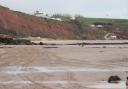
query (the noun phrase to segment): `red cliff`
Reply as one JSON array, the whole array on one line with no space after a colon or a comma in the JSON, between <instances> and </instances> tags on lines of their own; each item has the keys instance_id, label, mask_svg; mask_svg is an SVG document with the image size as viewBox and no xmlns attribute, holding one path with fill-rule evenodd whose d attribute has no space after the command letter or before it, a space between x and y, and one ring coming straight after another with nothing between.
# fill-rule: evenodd
<instances>
[{"instance_id":1,"label":"red cliff","mask_svg":"<svg viewBox=\"0 0 128 89\"><path fill-rule=\"evenodd\" d=\"M0 32L6 33L11 35L18 36L38 36L51 38L70 39L78 39L80 38L78 30L79 30L79 28L75 23L69 22L63 22L55 20L45 19L47 18L41 18L34 16L23 13L10 10L7 8L1 6L0 9Z\"/></svg>"}]
</instances>

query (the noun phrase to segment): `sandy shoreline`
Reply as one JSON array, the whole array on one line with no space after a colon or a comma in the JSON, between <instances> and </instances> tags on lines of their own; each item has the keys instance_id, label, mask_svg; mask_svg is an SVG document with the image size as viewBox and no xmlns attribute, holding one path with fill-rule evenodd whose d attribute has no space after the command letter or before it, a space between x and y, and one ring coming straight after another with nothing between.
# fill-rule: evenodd
<instances>
[{"instance_id":1,"label":"sandy shoreline","mask_svg":"<svg viewBox=\"0 0 128 89\"><path fill-rule=\"evenodd\" d=\"M0 89L12 89L65 89L116 89L124 89L125 87L124 83L125 79L128 74L125 72L128 71L128 48L113 47L103 48L96 48L76 46L71 46L67 47L61 46L57 48L44 48L44 46L5 46L2 48L0 48ZM118 84L109 84L106 82L109 76L111 76L112 75L116 75L120 76L123 81L123 82L122 82Z\"/></svg>"}]
</instances>

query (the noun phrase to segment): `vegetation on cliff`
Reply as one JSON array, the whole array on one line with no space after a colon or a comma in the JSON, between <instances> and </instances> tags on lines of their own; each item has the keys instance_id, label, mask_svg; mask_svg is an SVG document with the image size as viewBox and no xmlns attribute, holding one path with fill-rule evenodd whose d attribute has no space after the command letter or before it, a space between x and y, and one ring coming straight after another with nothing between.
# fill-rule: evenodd
<instances>
[{"instance_id":1,"label":"vegetation on cliff","mask_svg":"<svg viewBox=\"0 0 128 89\"><path fill-rule=\"evenodd\" d=\"M58 18L58 16L64 20L61 21L40 17L35 16L16 11L13 11L8 8L1 6L0 7L0 34L4 34L13 36L18 37L31 37L29 36L36 37L40 37L58 39L87 39L91 40L100 39L104 39L104 36L108 33L113 33L118 36L116 37L119 39L128 39L128 34L127 36L128 30L127 31L128 25L128 20L118 19L108 19L90 18L86 18L82 16L78 15L77 14L73 20L70 15L62 15L56 14L51 17ZM98 27L99 26L101 27Z\"/></svg>"}]
</instances>

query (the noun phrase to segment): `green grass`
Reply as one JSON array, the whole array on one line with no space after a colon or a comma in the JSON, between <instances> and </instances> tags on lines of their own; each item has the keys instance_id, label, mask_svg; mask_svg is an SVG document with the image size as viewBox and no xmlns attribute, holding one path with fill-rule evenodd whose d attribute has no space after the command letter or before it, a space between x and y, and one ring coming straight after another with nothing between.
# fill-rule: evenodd
<instances>
[{"instance_id":1,"label":"green grass","mask_svg":"<svg viewBox=\"0 0 128 89\"><path fill-rule=\"evenodd\" d=\"M111 23L115 26L120 27L127 27L128 29L128 20L126 19L113 19L99 18L82 18L84 19L79 19L79 22L85 25L90 25L94 23Z\"/></svg>"},{"instance_id":2,"label":"green grass","mask_svg":"<svg viewBox=\"0 0 128 89\"><path fill-rule=\"evenodd\" d=\"M115 27L128 28L128 19L114 19L100 18L91 18L83 17L78 19L77 19L80 23L82 25L90 25L96 23L112 23ZM33 15L31 15L17 11L13 11L16 13L20 15L28 17L33 20L43 21L46 20L44 21L48 20L46 21L51 21L53 20L41 17L37 17ZM70 22L70 20L66 20L68 21L63 21L66 22ZM72 23L72 20L71 21Z\"/></svg>"}]
</instances>

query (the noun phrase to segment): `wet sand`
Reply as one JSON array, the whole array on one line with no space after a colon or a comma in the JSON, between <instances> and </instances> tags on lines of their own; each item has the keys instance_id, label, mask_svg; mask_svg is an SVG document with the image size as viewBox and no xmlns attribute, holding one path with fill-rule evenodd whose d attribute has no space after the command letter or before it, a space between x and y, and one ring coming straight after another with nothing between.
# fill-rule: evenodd
<instances>
[{"instance_id":1,"label":"wet sand","mask_svg":"<svg viewBox=\"0 0 128 89\"><path fill-rule=\"evenodd\" d=\"M128 48L124 47L110 47L106 48L100 47L98 48L96 47L67 46L57 46L57 48L46 48L43 46L5 46L2 48L0 48L0 89L125 89L125 79L128 75L127 70L128 72ZM108 77L112 75L117 75L121 77L122 81L121 83L117 84L108 84L107 81Z\"/></svg>"}]
</instances>

